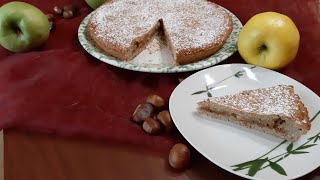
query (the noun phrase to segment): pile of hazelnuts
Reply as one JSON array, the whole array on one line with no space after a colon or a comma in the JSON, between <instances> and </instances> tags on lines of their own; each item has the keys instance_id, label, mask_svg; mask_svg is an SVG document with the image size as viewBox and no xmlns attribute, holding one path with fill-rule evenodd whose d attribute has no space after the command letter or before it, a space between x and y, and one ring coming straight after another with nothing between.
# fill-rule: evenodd
<instances>
[{"instance_id":1,"label":"pile of hazelnuts","mask_svg":"<svg viewBox=\"0 0 320 180\"><path fill-rule=\"evenodd\" d=\"M164 132L169 133L173 131L174 127L169 111L164 109L166 105L165 100L161 97L157 95L149 95L144 103L139 104L135 110L132 116L131 120L137 124L142 125L142 129L147 133L151 135L157 135L164 131ZM179 144L174 145L170 151L169 156L169 163L173 168L178 169L182 169L186 168L189 164L190 158L190 151L188 147L181 143L177 143Z\"/></svg>"},{"instance_id":2,"label":"pile of hazelnuts","mask_svg":"<svg viewBox=\"0 0 320 180\"><path fill-rule=\"evenodd\" d=\"M55 23L54 14L58 16L62 17L66 19L68 19L72 18L76 15L77 11L77 10L76 6L72 5L66 5L62 7L64 8L60 8L59 6L54 6L53 9L53 14L47 14L47 17L49 22L50 30L53 30L55 26Z\"/></svg>"},{"instance_id":3,"label":"pile of hazelnuts","mask_svg":"<svg viewBox=\"0 0 320 180\"><path fill-rule=\"evenodd\" d=\"M64 6L63 7L63 8L58 7L60 6L55 6L54 5L53 10L55 14L63 17L64 18L68 19L74 17L74 16L76 13L76 6L72 5L66 5Z\"/></svg>"},{"instance_id":4,"label":"pile of hazelnuts","mask_svg":"<svg viewBox=\"0 0 320 180\"><path fill-rule=\"evenodd\" d=\"M143 103L138 105L134 112L132 117L132 121L140 125L142 125L142 129L147 133L151 135L157 135L163 130L168 133L172 132L173 127L173 123L170 114L168 110L164 110L165 104L165 102L163 98L157 95L150 95L149 97L148 95L146 102Z\"/></svg>"}]
</instances>

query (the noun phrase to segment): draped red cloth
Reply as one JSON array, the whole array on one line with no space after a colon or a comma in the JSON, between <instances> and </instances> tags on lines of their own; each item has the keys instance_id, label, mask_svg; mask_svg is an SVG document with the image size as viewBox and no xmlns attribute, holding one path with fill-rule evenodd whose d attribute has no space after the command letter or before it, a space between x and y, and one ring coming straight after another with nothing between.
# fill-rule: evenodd
<instances>
[{"instance_id":1,"label":"draped red cloth","mask_svg":"<svg viewBox=\"0 0 320 180\"><path fill-rule=\"evenodd\" d=\"M104 63L92 57L83 49L78 41L77 32L79 24L92 10L81 0L73 1L69 0L45 1L29 0L25 2L35 5L46 13L52 13L53 5L75 4L78 8L78 15L72 19L65 19L55 16L56 27L51 33L47 42L39 49L24 53L12 53L0 47L0 129L12 128L25 131L49 133L54 135L91 138L130 144L163 151L167 151L173 143L184 140L178 133L168 135L150 136L143 132L140 127L130 121L131 115L138 104L144 101L149 94L157 94L163 97L168 101L171 93L178 83L178 78L186 77L192 73L158 74L135 72L118 68ZM239 3L235 6L236 1L226 1L220 0L215 2L225 7L234 13L244 23L252 16L257 13L270 10L280 12L289 15L299 28L301 35L301 44L296 60L280 72L296 79L320 95L320 88L318 84L320 62L319 57L320 53L319 49L320 37L315 29L320 29L319 21L315 14L316 11L301 11L299 15L295 14L297 3L290 1L267 1L263 7L255 8L255 0ZM244 62L236 52L234 55L223 63ZM306 0L306 7L300 8L317 8L309 6ZM0 5L4 4L9 1L1 1ZM252 8L247 6L252 3ZM309 18L307 22L305 18Z\"/></svg>"}]
</instances>

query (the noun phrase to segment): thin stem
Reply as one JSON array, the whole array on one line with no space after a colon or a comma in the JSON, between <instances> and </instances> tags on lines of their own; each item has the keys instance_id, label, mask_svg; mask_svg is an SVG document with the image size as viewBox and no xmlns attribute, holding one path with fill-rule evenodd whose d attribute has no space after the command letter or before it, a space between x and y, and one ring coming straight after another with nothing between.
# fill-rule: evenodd
<instances>
[{"instance_id":1,"label":"thin stem","mask_svg":"<svg viewBox=\"0 0 320 180\"><path fill-rule=\"evenodd\" d=\"M208 88L207 87L207 91L212 89L217 85L224 81L225 81L234 76L237 76L235 75L239 73L243 73L246 71L244 70L240 71L239 71L234 74L223 79L214 84L212 87ZM256 67L257 66L254 66L250 67L250 69L252 69Z\"/></svg>"},{"instance_id":2,"label":"thin stem","mask_svg":"<svg viewBox=\"0 0 320 180\"><path fill-rule=\"evenodd\" d=\"M216 83L211 87L208 89L210 90L214 88L214 87L224 81L225 81L234 76L235 75L231 75L231 76L225 78Z\"/></svg>"},{"instance_id":3,"label":"thin stem","mask_svg":"<svg viewBox=\"0 0 320 180\"><path fill-rule=\"evenodd\" d=\"M211 90L213 88L215 88L213 87L215 86L226 80L234 76L237 76L235 75L239 73L243 73L246 71L244 70L240 71L239 71L232 75L223 79L216 83L215 82L214 86L212 87L208 89ZM252 69L256 67L257 66L254 66L250 67L250 69Z\"/></svg>"},{"instance_id":4,"label":"thin stem","mask_svg":"<svg viewBox=\"0 0 320 180\"><path fill-rule=\"evenodd\" d=\"M280 158L273 162L276 163L286 158L287 157L286 155L290 155L292 153L289 153L292 152L296 151L300 148L304 146L309 143L320 135L320 131L319 133L312 137L307 140L309 141L307 141L298 147L293 150L290 151L290 152L286 152L285 152L274 157L268 160L269 161L274 160L272 159ZM258 158L252 161L254 161L260 159L265 156L269 154L273 151L279 147L283 144L287 142L287 140L285 140L278 145L263 155ZM237 170L241 170L246 169L251 167L251 165L246 166L241 168L236 168ZM310 121L312 122L320 113L320 109ZM270 166L270 162L269 164L259 169L259 171L264 169ZM282 156L286 156L286 157L280 157ZM249 162L251 161L246 161Z\"/></svg>"},{"instance_id":5,"label":"thin stem","mask_svg":"<svg viewBox=\"0 0 320 180\"><path fill-rule=\"evenodd\" d=\"M287 142L287 140L285 140L278 145L272 149L268 152L256 159L259 159L267 155L279 147L283 144Z\"/></svg>"},{"instance_id":6,"label":"thin stem","mask_svg":"<svg viewBox=\"0 0 320 180\"><path fill-rule=\"evenodd\" d=\"M273 162L276 163L284 159L285 158L280 158L277 160Z\"/></svg>"},{"instance_id":7,"label":"thin stem","mask_svg":"<svg viewBox=\"0 0 320 180\"><path fill-rule=\"evenodd\" d=\"M283 144L287 142L287 140L285 140L278 145L265 154L261 156L258 158L256 159L259 159L267 155L276 149ZM310 121L312 122L320 113L320 109ZM302 145L298 147L298 148L310 142L312 140L310 140L308 141ZM319 132L318 134L312 137L312 139L320 134ZM280 156L281 155L275 157L275 158ZM295 151L297 149L296 147Z\"/></svg>"},{"instance_id":8,"label":"thin stem","mask_svg":"<svg viewBox=\"0 0 320 180\"><path fill-rule=\"evenodd\" d=\"M267 155L277 148L283 144L287 142L287 140L284 140L284 141L265 154L256 159L255 160L259 159ZM294 151L303 146L307 144L311 141L312 141L314 137L315 137L319 134L320 134L319 132L317 135L313 136L313 138L312 138L303 144L293 150ZM280 154L268 160L270 161L279 157L284 156L287 154L291 154L287 152ZM247 166L239 169L240 170L246 169L250 167L250 165ZM274 162L278 162L282 160L283 159L285 158L280 158ZM271 165L267 165L267 166L261 168L261 170L270 166Z\"/></svg>"},{"instance_id":9,"label":"thin stem","mask_svg":"<svg viewBox=\"0 0 320 180\"><path fill-rule=\"evenodd\" d=\"M260 169L259 171L264 169L270 166L270 164L267 165L261 168ZM285 158L280 158L277 160L273 162L276 163L284 159Z\"/></svg>"},{"instance_id":10,"label":"thin stem","mask_svg":"<svg viewBox=\"0 0 320 180\"><path fill-rule=\"evenodd\" d=\"M215 86L223 82L224 81L225 81L239 73L246 72L244 71L238 71L238 72L221 80L214 84L213 87L210 87L209 90L213 89Z\"/></svg>"},{"instance_id":11,"label":"thin stem","mask_svg":"<svg viewBox=\"0 0 320 180\"><path fill-rule=\"evenodd\" d=\"M271 160L279 157L287 154L291 154L287 152L286 152L284 153L283 153L274 157L268 160ZM312 139L309 140L303 144L293 150L294 151L303 146L309 143ZM284 159L285 158L279 158L279 159L275 161L275 163L280 161ZM266 166L261 168L260 170L264 169L270 166L271 165L266 165Z\"/></svg>"},{"instance_id":12,"label":"thin stem","mask_svg":"<svg viewBox=\"0 0 320 180\"><path fill-rule=\"evenodd\" d=\"M284 152L286 153L283 153L274 157L268 160L272 160L281 156L288 154L288 152Z\"/></svg>"},{"instance_id":13,"label":"thin stem","mask_svg":"<svg viewBox=\"0 0 320 180\"><path fill-rule=\"evenodd\" d=\"M283 153L274 157L268 160L271 160L284 155L287 154L288 154L288 152L284 152L286 153ZM308 140L308 141L296 148L297 149L291 150L294 151L303 146L309 143L311 140ZM289 152L289 154L290 154L290 153Z\"/></svg>"},{"instance_id":14,"label":"thin stem","mask_svg":"<svg viewBox=\"0 0 320 180\"><path fill-rule=\"evenodd\" d=\"M320 131L319 133L309 138L310 141L314 139L315 138L320 135Z\"/></svg>"},{"instance_id":15,"label":"thin stem","mask_svg":"<svg viewBox=\"0 0 320 180\"><path fill-rule=\"evenodd\" d=\"M314 117L310 120L311 122L320 114L320 110L319 110Z\"/></svg>"}]
</instances>

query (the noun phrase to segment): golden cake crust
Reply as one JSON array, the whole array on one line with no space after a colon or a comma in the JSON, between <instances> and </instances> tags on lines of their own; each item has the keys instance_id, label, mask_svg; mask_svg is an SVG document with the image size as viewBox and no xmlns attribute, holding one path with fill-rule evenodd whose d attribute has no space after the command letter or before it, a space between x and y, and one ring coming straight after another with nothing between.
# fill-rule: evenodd
<instances>
[{"instance_id":1,"label":"golden cake crust","mask_svg":"<svg viewBox=\"0 0 320 180\"><path fill-rule=\"evenodd\" d=\"M176 64L186 64L198 61L211 55L218 51L226 41L231 33L233 25L230 15L221 7L205 0L178 0L174 1L162 0L156 0L152 1L146 0L113 0L106 3L94 11L88 22L88 32L92 39L107 53L121 60L130 60L140 53L160 30L164 30L166 39L171 51Z\"/></svg>"},{"instance_id":2,"label":"golden cake crust","mask_svg":"<svg viewBox=\"0 0 320 180\"><path fill-rule=\"evenodd\" d=\"M290 85L278 85L273 87L250 90L246 90L236 94L210 98L199 103L198 110L203 113L207 114L216 118L233 122L241 125L268 133L290 141L296 141L301 135L305 134L310 130L311 126L310 120L307 108L306 108L298 95L294 91L294 87Z\"/></svg>"},{"instance_id":3,"label":"golden cake crust","mask_svg":"<svg viewBox=\"0 0 320 180\"><path fill-rule=\"evenodd\" d=\"M177 53L177 55L176 60L177 64L182 64L180 65L196 62L203 59L208 57L215 53L224 45L232 31L233 28L231 27L233 26L232 21L228 21L228 26L230 27L226 33L218 37L218 41L210 43L203 47L194 48L184 49Z\"/></svg>"}]
</instances>

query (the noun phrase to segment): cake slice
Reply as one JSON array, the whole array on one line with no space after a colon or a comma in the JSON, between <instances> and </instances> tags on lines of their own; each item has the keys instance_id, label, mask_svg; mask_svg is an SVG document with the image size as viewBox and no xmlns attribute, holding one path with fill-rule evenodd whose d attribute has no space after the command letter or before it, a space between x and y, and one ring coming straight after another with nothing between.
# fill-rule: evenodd
<instances>
[{"instance_id":1,"label":"cake slice","mask_svg":"<svg viewBox=\"0 0 320 180\"><path fill-rule=\"evenodd\" d=\"M246 90L236 94L210 98L207 99L198 103L198 111L214 118L232 122L246 127L258 130L271 135L291 141L296 141L302 135L307 133L311 127L310 119L308 113L308 111L302 102L300 98L294 91L294 87L289 85L278 85L273 87L250 90Z\"/></svg>"}]
</instances>

